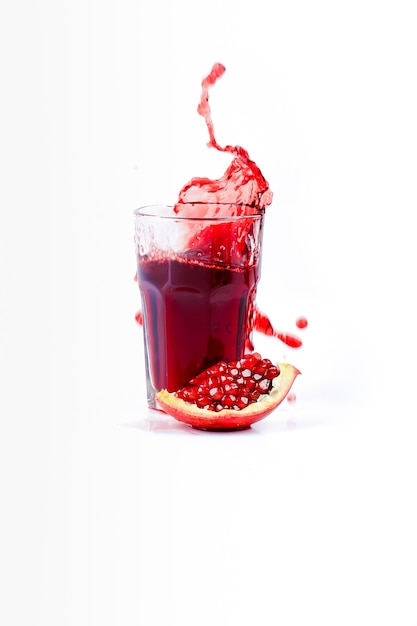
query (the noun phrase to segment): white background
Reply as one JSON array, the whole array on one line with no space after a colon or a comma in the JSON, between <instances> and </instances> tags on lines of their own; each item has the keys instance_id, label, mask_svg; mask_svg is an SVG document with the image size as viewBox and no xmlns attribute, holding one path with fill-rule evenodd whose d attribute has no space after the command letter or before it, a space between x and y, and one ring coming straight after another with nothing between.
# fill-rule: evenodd
<instances>
[{"instance_id":1,"label":"white background","mask_svg":"<svg viewBox=\"0 0 417 626\"><path fill-rule=\"evenodd\" d=\"M255 623L264 626L417 625L416 403L415 398L415 231L417 143L416 24L412 1L210 1L17 0L0 4L1 116L0 337L1 623L7 625L198 625ZM132 210L142 204L175 201L177 192L193 176L221 176L228 163L227 156L208 149L205 123L196 113L201 81L217 60L228 69L210 95L218 143L242 144L262 169L275 195L268 212L259 303L278 327L294 333L298 314L309 318L302 350L290 350L275 340L255 337L257 348L274 360L289 359L304 372L296 381L297 404L287 404L247 432L227 434L195 432L167 418L150 416L145 406L141 334L133 319L140 300L136 287Z\"/></svg>"}]
</instances>

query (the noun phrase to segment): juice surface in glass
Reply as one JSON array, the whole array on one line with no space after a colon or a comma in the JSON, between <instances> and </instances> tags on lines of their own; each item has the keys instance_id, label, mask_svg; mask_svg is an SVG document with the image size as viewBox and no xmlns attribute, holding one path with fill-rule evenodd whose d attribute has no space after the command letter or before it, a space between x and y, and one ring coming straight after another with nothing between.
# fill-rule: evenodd
<instances>
[{"instance_id":1,"label":"juice surface in glass","mask_svg":"<svg viewBox=\"0 0 417 626\"><path fill-rule=\"evenodd\" d=\"M138 281L141 294L149 405L153 407L155 394L162 388L175 391L186 385L193 376L222 360L231 361L241 357L250 338L257 283L260 273L263 215L257 215L215 220L142 216L139 209L136 214ZM179 243L175 231L186 232L185 249L174 250L172 246ZM141 213L158 213L158 207L147 207Z\"/></svg>"}]
</instances>

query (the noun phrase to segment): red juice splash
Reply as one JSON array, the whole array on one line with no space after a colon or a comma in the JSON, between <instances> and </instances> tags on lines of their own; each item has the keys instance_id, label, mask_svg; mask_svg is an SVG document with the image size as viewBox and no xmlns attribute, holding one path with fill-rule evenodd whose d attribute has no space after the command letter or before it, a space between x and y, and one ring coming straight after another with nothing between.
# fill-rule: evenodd
<instances>
[{"instance_id":1,"label":"red juice splash","mask_svg":"<svg viewBox=\"0 0 417 626\"><path fill-rule=\"evenodd\" d=\"M253 318L253 329L264 334L267 336L272 336L277 338L290 347L294 348L298 348L302 346L302 341L297 337L291 334L282 332L275 329L272 325L269 319L265 314L261 313L257 307L255 307Z\"/></svg>"},{"instance_id":2,"label":"red juice splash","mask_svg":"<svg viewBox=\"0 0 417 626\"><path fill-rule=\"evenodd\" d=\"M225 72L225 67L217 62L213 67L210 73L202 82L202 90L200 102L197 111L205 120L208 130L210 139L207 145L223 152L228 152L234 155L232 162L222 177L216 180L195 177L181 189L174 211L183 217L207 217L240 215L262 213L272 201L272 193L267 182L255 162L250 159L247 151L241 147L228 145L221 147L215 137L209 102L209 90Z\"/></svg>"}]
</instances>

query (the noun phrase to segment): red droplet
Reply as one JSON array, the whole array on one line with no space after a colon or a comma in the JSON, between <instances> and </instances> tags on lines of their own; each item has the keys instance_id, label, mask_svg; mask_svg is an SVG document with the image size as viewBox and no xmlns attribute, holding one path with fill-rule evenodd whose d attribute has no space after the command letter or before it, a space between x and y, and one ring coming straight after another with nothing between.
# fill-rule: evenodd
<instances>
[{"instance_id":1,"label":"red droplet","mask_svg":"<svg viewBox=\"0 0 417 626\"><path fill-rule=\"evenodd\" d=\"M264 334L268 336L273 336L279 339L283 342L290 347L294 348L298 348L302 346L302 341L297 337L288 333L281 332L274 329L269 319L266 315L262 313L255 306L254 317L254 322L253 326L255 330Z\"/></svg>"},{"instance_id":2,"label":"red droplet","mask_svg":"<svg viewBox=\"0 0 417 626\"><path fill-rule=\"evenodd\" d=\"M296 394L294 393L289 393L287 396L287 401L291 403L294 403L296 400Z\"/></svg>"},{"instance_id":3,"label":"red droplet","mask_svg":"<svg viewBox=\"0 0 417 626\"><path fill-rule=\"evenodd\" d=\"M140 311L138 311L135 316L135 319L138 324L141 325L143 324L143 319L142 312Z\"/></svg>"},{"instance_id":4,"label":"red droplet","mask_svg":"<svg viewBox=\"0 0 417 626\"><path fill-rule=\"evenodd\" d=\"M303 329L307 327L308 325L308 319L303 316L301 316L297 318L296 322L296 326L301 329Z\"/></svg>"},{"instance_id":5,"label":"red droplet","mask_svg":"<svg viewBox=\"0 0 417 626\"><path fill-rule=\"evenodd\" d=\"M302 346L302 341L297 337L293 335L286 333L275 332L274 335L290 347L294 348L298 348Z\"/></svg>"}]
</instances>

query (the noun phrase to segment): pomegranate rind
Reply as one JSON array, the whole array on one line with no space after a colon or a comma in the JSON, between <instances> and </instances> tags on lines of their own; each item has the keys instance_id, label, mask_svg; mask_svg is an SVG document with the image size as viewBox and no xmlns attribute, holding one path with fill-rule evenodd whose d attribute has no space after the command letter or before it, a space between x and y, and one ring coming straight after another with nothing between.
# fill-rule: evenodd
<instances>
[{"instance_id":1,"label":"pomegranate rind","mask_svg":"<svg viewBox=\"0 0 417 626\"><path fill-rule=\"evenodd\" d=\"M277 363L281 373L272 381L272 388L269 394L261 395L258 400L241 410L225 409L218 412L200 408L179 398L173 393L163 389L155 396L160 408L175 419L196 428L211 430L232 430L246 428L263 419L275 410L285 398L293 385L295 379L301 372L295 367L288 363Z\"/></svg>"}]
</instances>

